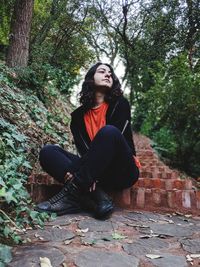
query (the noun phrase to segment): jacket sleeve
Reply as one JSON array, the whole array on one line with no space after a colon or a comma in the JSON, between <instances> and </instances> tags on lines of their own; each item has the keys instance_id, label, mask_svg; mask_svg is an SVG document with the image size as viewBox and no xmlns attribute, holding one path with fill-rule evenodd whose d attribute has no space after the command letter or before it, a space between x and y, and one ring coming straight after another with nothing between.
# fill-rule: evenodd
<instances>
[{"instance_id":1,"label":"jacket sleeve","mask_svg":"<svg viewBox=\"0 0 200 267\"><path fill-rule=\"evenodd\" d=\"M74 142L74 143L78 152L80 156L83 156L86 152L86 150L81 139L79 134L77 125L74 117L72 116L71 115L70 129L73 136Z\"/></svg>"},{"instance_id":2,"label":"jacket sleeve","mask_svg":"<svg viewBox=\"0 0 200 267\"><path fill-rule=\"evenodd\" d=\"M131 113L129 101L124 97L123 97L115 111L113 118L113 122L112 124L116 126L122 133L127 141L132 151L132 154L136 156L136 154L135 145L133 139L133 135L131 123Z\"/></svg>"}]
</instances>

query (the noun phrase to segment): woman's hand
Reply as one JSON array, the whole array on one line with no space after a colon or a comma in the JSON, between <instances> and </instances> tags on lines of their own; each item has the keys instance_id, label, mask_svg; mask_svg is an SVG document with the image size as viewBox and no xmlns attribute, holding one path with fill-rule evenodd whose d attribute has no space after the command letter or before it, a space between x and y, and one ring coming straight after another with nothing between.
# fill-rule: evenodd
<instances>
[{"instance_id":1,"label":"woman's hand","mask_svg":"<svg viewBox=\"0 0 200 267\"><path fill-rule=\"evenodd\" d=\"M89 189L90 192L95 191L96 187L96 182L93 183L93 184Z\"/></svg>"},{"instance_id":2,"label":"woman's hand","mask_svg":"<svg viewBox=\"0 0 200 267\"><path fill-rule=\"evenodd\" d=\"M71 180L73 178L73 174L72 174L69 172L67 172L64 178L65 182L68 180Z\"/></svg>"}]
</instances>

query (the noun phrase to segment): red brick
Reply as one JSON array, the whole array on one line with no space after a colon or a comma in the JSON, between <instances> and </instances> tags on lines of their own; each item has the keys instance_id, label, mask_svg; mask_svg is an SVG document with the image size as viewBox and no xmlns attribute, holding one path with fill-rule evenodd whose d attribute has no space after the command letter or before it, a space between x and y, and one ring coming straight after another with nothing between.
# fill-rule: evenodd
<instances>
[{"instance_id":1,"label":"red brick","mask_svg":"<svg viewBox=\"0 0 200 267\"><path fill-rule=\"evenodd\" d=\"M160 206L161 202L161 200L160 189L155 188L153 189L152 190L152 201L155 206Z\"/></svg>"},{"instance_id":2,"label":"red brick","mask_svg":"<svg viewBox=\"0 0 200 267\"><path fill-rule=\"evenodd\" d=\"M138 181L138 187L144 187L144 179L146 178L140 178Z\"/></svg>"},{"instance_id":3,"label":"red brick","mask_svg":"<svg viewBox=\"0 0 200 267\"><path fill-rule=\"evenodd\" d=\"M193 186L192 181L191 179L185 179L185 189L190 190L191 190Z\"/></svg>"},{"instance_id":4,"label":"red brick","mask_svg":"<svg viewBox=\"0 0 200 267\"><path fill-rule=\"evenodd\" d=\"M145 208L147 206L151 206L152 204L152 189L146 189L145 192Z\"/></svg>"},{"instance_id":5,"label":"red brick","mask_svg":"<svg viewBox=\"0 0 200 267\"><path fill-rule=\"evenodd\" d=\"M196 208L199 209L200 209L200 191L196 191Z\"/></svg>"},{"instance_id":6,"label":"red brick","mask_svg":"<svg viewBox=\"0 0 200 267\"><path fill-rule=\"evenodd\" d=\"M152 180L148 178L145 178L143 182L144 188L152 188L153 187Z\"/></svg>"},{"instance_id":7,"label":"red brick","mask_svg":"<svg viewBox=\"0 0 200 267\"><path fill-rule=\"evenodd\" d=\"M173 180L173 189L184 189L184 180L180 180L176 179L177 180Z\"/></svg>"},{"instance_id":8,"label":"red brick","mask_svg":"<svg viewBox=\"0 0 200 267\"><path fill-rule=\"evenodd\" d=\"M171 178L174 179L179 179L179 173L175 171L174 170L171 174Z\"/></svg>"},{"instance_id":9,"label":"red brick","mask_svg":"<svg viewBox=\"0 0 200 267\"><path fill-rule=\"evenodd\" d=\"M160 206L163 207L168 207L167 202L167 191L163 189L161 189L160 192L161 201Z\"/></svg>"},{"instance_id":10,"label":"red brick","mask_svg":"<svg viewBox=\"0 0 200 267\"><path fill-rule=\"evenodd\" d=\"M172 177L172 173L170 172L166 172L165 175L166 180L167 179L171 179Z\"/></svg>"},{"instance_id":11,"label":"red brick","mask_svg":"<svg viewBox=\"0 0 200 267\"><path fill-rule=\"evenodd\" d=\"M128 207L126 206L130 206L131 202L131 191L128 187L128 189L124 189L122 192L122 202L123 206Z\"/></svg>"},{"instance_id":12,"label":"red brick","mask_svg":"<svg viewBox=\"0 0 200 267\"><path fill-rule=\"evenodd\" d=\"M152 177L155 178L159 178L159 179L163 178L162 175L163 177L162 172L159 172L157 168L157 170L152 172Z\"/></svg>"},{"instance_id":13,"label":"red brick","mask_svg":"<svg viewBox=\"0 0 200 267\"><path fill-rule=\"evenodd\" d=\"M145 205L145 189L143 188L138 188L137 193L136 203L138 207L143 208Z\"/></svg>"},{"instance_id":14,"label":"red brick","mask_svg":"<svg viewBox=\"0 0 200 267\"><path fill-rule=\"evenodd\" d=\"M163 179L153 178L152 181L153 187L155 188L159 188L162 189L160 188L164 189L165 187L165 181Z\"/></svg>"},{"instance_id":15,"label":"red brick","mask_svg":"<svg viewBox=\"0 0 200 267\"><path fill-rule=\"evenodd\" d=\"M186 190L183 190L182 193L182 206L185 208L191 208L191 200L190 191Z\"/></svg>"},{"instance_id":16,"label":"red brick","mask_svg":"<svg viewBox=\"0 0 200 267\"><path fill-rule=\"evenodd\" d=\"M172 208L176 207L175 202L175 192L173 191L168 191L167 194L167 203L169 208Z\"/></svg>"},{"instance_id":17,"label":"red brick","mask_svg":"<svg viewBox=\"0 0 200 267\"><path fill-rule=\"evenodd\" d=\"M173 186L173 180L167 179L165 181L165 189L168 190L172 190Z\"/></svg>"},{"instance_id":18,"label":"red brick","mask_svg":"<svg viewBox=\"0 0 200 267\"><path fill-rule=\"evenodd\" d=\"M175 193L175 199L176 207L179 208L180 207L181 208L183 204L183 199L182 201L183 197L182 191L183 192L182 190L177 190L173 192Z\"/></svg>"},{"instance_id":19,"label":"red brick","mask_svg":"<svg viewBox=\"0 0 200 267\"><path fill-rule=\"evenodd\" d=\"M188 190L190 191L191 205L192 208L195 209L197 208L196 191L194 190Z\"/></svg>"},{"instance_id":20,"label":"red brick","mask_svg":"<svg viewBox=\"0 0 200 267\"><path fill-rule=\"evenodd\" d=\"M114 201L118 206L123 208L128 207L129 207L131 203L130 192L131 194L131 189L129 188L127 189L123 189L125 190L115 192L114 197Z\"/></svg>"},{"instance_id":21,"label":"red brick","mask_svg":"<svg viewBox=\"0 0 200 267\"><path fill-rule=\"evenodd\" d=\"M131 193L131 203L130 207L134 209L137 204L136 201L137 203L136 199L137 201L137 194L138 188L132 188Z\"/></svg>"}]
</instances>

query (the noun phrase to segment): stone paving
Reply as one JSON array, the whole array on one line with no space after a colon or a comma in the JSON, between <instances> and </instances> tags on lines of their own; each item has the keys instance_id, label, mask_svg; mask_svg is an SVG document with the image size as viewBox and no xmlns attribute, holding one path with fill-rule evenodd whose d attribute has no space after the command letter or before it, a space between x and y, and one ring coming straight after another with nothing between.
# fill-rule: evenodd
<instances>
[{"instance_id":1,"label":"stone paving","mask_svg":"<svg viewBox=\"0 0 200 267\"><path fill-rule=\"evenodd\" d=\"M93 218L87 213L71 214L57 217L57 218L46 223L44 229L28 229L23 237L27 239L27 243L13 248L12 253L13 258L8 266L13 267L36 267L40 266L51 267L71 267L75 266L82 267L92 267L96 266L107 267L111 266L118 267L177 267L200 266L200 225L200 217L195 217L189 214L184 215L180 213L160 214L152 212L140 211L133 211L116 208L111 217L106 220L97 220ZM46 261L46 265L40 265L41 258Z\"/></svg>"}]
</instances>

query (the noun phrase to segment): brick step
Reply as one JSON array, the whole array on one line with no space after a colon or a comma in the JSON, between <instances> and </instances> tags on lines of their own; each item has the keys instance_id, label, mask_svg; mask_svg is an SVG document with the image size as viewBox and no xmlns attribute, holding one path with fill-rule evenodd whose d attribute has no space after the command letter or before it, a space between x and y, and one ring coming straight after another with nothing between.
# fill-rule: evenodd
<instances>
[{"instance_id":1,"label":"brick step","mask_svg":"<svg viewBox=\"0 0 200 267\"><path fill-rule=\"evenodd\" d=\"M138 158L142 166L154 167L158 167L156 168L161 167L166 167L163 163L159 163L159 162L155 164L154 162L146 161L144 161Z\"/></svg>"},{"instance_id":2,"label":"brick step","mask_svg":"<svg viewBox=\"0 0 200 267\"><path fill-rule=\"evenodd\" d=\"M61 185L61 183L60 183L52 177L46 173L37 173L39 174L31 175L30 175L28 179L27 184L34 184L51 185Z\"/></svg>"},{"instance_id":3,"label":"brick step","mask_svg":"<svg viewBox=\"0 0 200 267\"><path fill-rule=\"evenodd\" d=\"M152 208L156 207L165 208L169 208L173 210L179 209L194 210L200 210L200 192L195 189L190 179L180 180L182 179L164 179L152 178L152 179L140 177L136 184L131 188L126 189L119 192L108 192L112 197L116 205L123 208L135 209L136 208ZM47 174L41 173L39 174L30 176L28 181L26 185L27 189L31 196L34 202L38 203L48 199L61 190L62 184L59 183Z\"/></svg>"},{"instance_id":4,"label":"brick step","mask_svg":"<svg viewBox=\"0 0 200 267\"><path fill-rule=\"evenodd\" d=\"M187 213L188 211L195 212L193 211L200 212L200 191L194 190L175 190L177 189L167 191L163 189L154 188L150 189L144 188L136 188L132 187L134 188L124 190L120 192L111 192L109 193L112 197L116 205L122 208L127 208L131 209L140 208L158 208L158 207L170 209L175 211L185 209Z\"/></svg>"},{"instance_id":5,"label":"brick step","mask_svg":"<svg viewBox=\"0 0 200 267\"><path fill-rule=\"evenodd\" d=\"M175 172L171 171L172 172L165 172L151 171L153 172L149 171L145 171L141 170L140 173L140 177L147 178L151 178L149 179L153 178L168 179L177 179L179 178L179 174Z\"/></svg>"},{"instance_id":6,"label":"brick step","mask_svg":"<svg viewBox=\"0 0 200 267\"><path fill-rule=\"evenodd\" d=\"M134 185L135 188L156 188L168 190L177 189L185 190L189 190L193 189L193 185L191 180L189 179L167 179L152 178L152 179L139 177L139 179Z\"/></svg>"},{"instance_id":7,"label":"brick step","mask_svg":"<svg viewBox=\"0 0 200 267\"><path fill-rule=\"evenodd\" d=\"M142 166L141 170L143 171L152 172L158 171L159 172L168 172L171 170L168 168L164 167L150 166Z\"/></svg>"}]
</instances>

